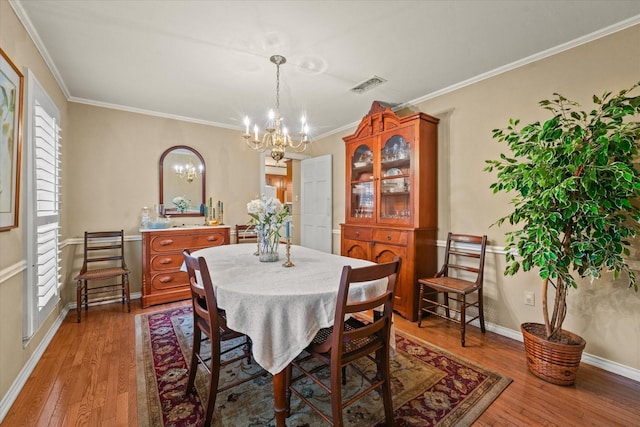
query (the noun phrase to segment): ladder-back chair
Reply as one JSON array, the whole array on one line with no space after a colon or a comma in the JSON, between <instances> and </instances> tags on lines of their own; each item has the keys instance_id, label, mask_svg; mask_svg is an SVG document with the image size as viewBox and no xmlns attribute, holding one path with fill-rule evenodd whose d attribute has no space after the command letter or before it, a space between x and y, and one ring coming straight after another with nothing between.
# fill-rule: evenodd
<instances>
[{"instance_id":1,"label":"ladder-back chair","mask_svg":"<svg viewBox=\"0 0 640 427\"><path fill-rule=\"evenodd\" d=\"M460 324L461 340L461 345L465 347L465 337L466 325L478 319L482 333L485 332L483 301L483 277L487 236L456 234L449 232L448 234L443 265L440 271L432 278L422 278L418 280L420 288L418 318L419 316L418 327L422 327L422 319L424 314L432 314ZM468 311L469 307L476 307L479 313L475 316L468 318ZM477 298L471 302L466 298L473 293L477 293ZM459 314L459 318L451 315L452 311ZM441 300L440 295L444 295Z\"/></svg>"},{"instance_id":2,"label":"ladder-back chair","mask_svg":"<svg viewBox=\"0 0 640 427\"><path fill-rule=\"evenodd\" d=\"M193 346L186 392L190 394L194 389L198 364L201 364L210 375L208 400L205 404L205 426L209 426L212 422L216 399L218 393L267 374L263 369L245 377L237 376L235 380L227 383L223 387L219 387L220 370L224 367L245 358L248 363L252 363L251 350L251 341L247 336L228 327L226 321L226 312L218 307L217 301L208 268L204 258L191 256L190 251L185 249L183 254L190 284L193 318ZM201 352L202 334L210 340L210 357L203 356ZM221 343L239 338L238 342L221 349ZM227 353L231 356L223 358Z\"/></svg>"},{"instance_id":3,"label":"ladder-back chair","mask_svg":"<svg viewBox=\"0 0 640 427\"><path fill-rule=\"evenodd\" d=\"M373 390L380 392L384 409L386 426L393 427L394 423L390 379L389 361L393 303L396 281L400 266L400 258L396 257L392 262L357 268L344 266L341 278L334 321L334 326L320 330L303 354L290 364L286 373L289 391L308 405L327 422L334 426L343 426L343 409ZM354 283L376 280L387 278L387 288L382 294L365 301L349 303L347 299L350 286ZM331 415L325 413L306 396L304 390L298 390L295 385L297 381L306 377L331 394ZM345 370L349 367L357 373L368 383L368 388L344 401L342 390L345 383ZM365 357L376 363L376 373L372 376L368 376L352 363ZM319 360L330 373L330 385L325 384L316 374L322 369L307 364L313 359ZM377 310L371 322L365 322L351 316L353 314L373 310L382 306L382 312ZM299 376L293 377L293 372L299 372ZM291 403L287 401L287 413Z\"/></svg>"},{"instance_id":4,"label":"ladder-back chair","mask_svg":"<svg viewBox=\"0 0 640 427\"><path fill-rule=\"evenodd\" d=\"M124 254L124 232L120 231L90 232L84 232L84 257L82 269L75 278L77 282L77 322L81 322L81 308L84 306L86 312L90 304L103 303L109 301L122 300L122 305L126 303L128 312L130 312L129 270L126 265ZM98 282L95 286L92 282ZM109 284L104 282L109 280Z\"/></svg>"}]
</instances>

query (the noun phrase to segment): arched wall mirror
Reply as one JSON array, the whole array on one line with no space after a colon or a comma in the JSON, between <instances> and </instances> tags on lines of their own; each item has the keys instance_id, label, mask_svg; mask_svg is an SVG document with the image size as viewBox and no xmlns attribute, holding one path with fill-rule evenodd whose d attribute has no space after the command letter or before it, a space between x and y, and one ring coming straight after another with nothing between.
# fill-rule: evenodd
<instances>
[{"instance_id":1,"label":"arched wall mirror","mask_svg":"<svg viewBox=\"0 0 640 427\"><path fill-rule=\"evenodd\" d=\"M205 202L205 195L206 169L203 157L193 148L181 145L171 147L164 152L160 158L159 167L160 206L164 206L164 214L174 216L202 216L202 207ZM183 211L174 203L179 196L190 201Z\"/></svg>"}]
</instances>

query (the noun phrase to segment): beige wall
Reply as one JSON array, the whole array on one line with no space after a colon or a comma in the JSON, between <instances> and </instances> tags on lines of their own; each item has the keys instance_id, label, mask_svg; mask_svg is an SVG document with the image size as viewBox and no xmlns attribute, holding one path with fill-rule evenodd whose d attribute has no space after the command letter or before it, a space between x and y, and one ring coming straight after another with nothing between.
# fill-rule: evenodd
<instances>
[{"instance_id":1,"label":"beige wall","mask_svg":"<svg viewBox=\"0 0 640 427\"><path fill-rule=\"evenodd\" d=\"M19 227L0 233L0 400L4 397L22 369L37 347L65 304L61 303L37 334L23 347L22 336L24 265L24 246L23 237L25 226L23 217L24 209L24 167L25 163L23 155L21 165L22 172ZM30 69L60 110L63 139L66 134L69 119L66 100L36 48L6 0L0 0L0 46L16 66L24 73L24 68ZM63 157L65 152L63 147Z\"/></svg>"},{"instance_id":2,"label":"beige wall","mask_svg":"<svg viewBox=\"0 0 640 427\"><path fill-rule=\"evenodd\" d=\"M225 224L246 223L246 202L258 194L260 155L245 146L239 132L197 124L74 103L68 103L6 0L0 0L0 45L18 66L31 68L62 111L63 185L62 237L69 243L63 253L63 305L74 300L73 276L77 270L81 248L77 243L85 230L123 228L128 238L127 261L132 269L132 292L140 291L140 245L138 229L140 209L158 202L158 160L163 151L172 145L189 145L200 152L207 165L207 195L225 203ZM482 171L485 159L495 158L503 147L491 139L491 129L504 126L511 116L527 121L545 118L536 103L556 90L587 104L591 94L627 87L640 78L640 25L599 40L418 104L418 109L441 118L439 133L439 238L443 239L448 230L488 234L492 245L499 247L504 244L503 231L489 225L509 210L509 196L491 194L489 186L494 177ZM619 284L604 281L583 285L570 299L570 315L565 326L587 339L587 353L640 370L640 331L637 327L637 314L640 310L640 296ZM497 250L489 255L486 283L487 320L499 328L518 330L521 321L540 321L538 281L534 274L521 274L516 277L503 278L504 257ZM0 275L0 396L4 397L58 313L53 314L41 332L23 349L21 338L23 277L21 273ZM343 137L356 129L327 137L313 145L310 155L332 154L334 163L334 230L344 220L345 162ZM0 272L13 269L23 262L23 227L0 234ZM537 307L523 306L523 290L535 290ZM339 235L334 234L334 252L339 252ZM202 219L186 218L179 223L196 223ZM362 105L365 115L371 105Z\"/></svg>"},{"instance_id":3,"label":"beige wall","mask_svg":"<svg viewBox=\"0 0 640 427\"><path fill-rule=\"evenodd\" d=\"M438 115L445 113L447 118L442 127L447 137L441 141L440 148L448 153L448 175L442 179L448 183L439 196L440 207L446 207L439 224L450 224L451 229L467 232L487 234L492 244L503 246L506 227L490 227L498 218L509 212L511 195L494 195L489 188L496 176L483 171L485 159L497 159L504 146L491 138L491 129L507 126L509 118L519 118L524 123L551 118L547 112L538 107L537 102L558 92L579 102L586 107L590 106L592 95L625 89L640 80L640 24L632 28L578 47L420 104L419 109ZM612 283L609 276L602 280L583 284L569 296L569 315L563 327L584 337L588 343L585 352L640 370L640 330L637 326L637 314L640 307L640 295L620 283ZM533 273L506 277L502 275L504 259L496 254L488 267L493 270L486 276L488 316L490 322L518 331L521 322L542 320L540 304L541 298L539 281ZM533 290L536 294L536 308L523 305L523 290ZM442 239L447 230L441 227L438 234Z\"/></svg>"},{"instance_id":4,"label":"beige wall","mask_svg":"<svg viewBox=\"0 0 640 427\"><path fill-rule=\"evenodd\" d=\"M439 239L444 240L449 230L478 234L487 234L491 245L497 247L488 257L485 285L486 319L498 327L518 331L520 323L527 321L542 322L540 285L536 275L530 272L504 278L504 257L499 248L503 247L505 228L490 227L496 220L510 211L510 197L504 194L494 195L489 187L496 177L484 171L485 160L497 158L504 147L492 138L492 129L507 126L509 118L521 118L523 123L549 118L537 103L557 92L574 99L586 106L590 105L591 95L628 88L640 79L640 24L626 30L417 104L416 109L440 118L438 147L439 205ZM569 314L564 327L582 336L587 340L586 353L640 370L640 330L637 325L640 308L640 294L628 289L624 284L612 282L607 275L603 280L583 284L569 295ZM353 132L355 129L328 137L318 144L334 156L334 228L344 221L345 165L343 136ZM536 307L531 307L523 304L525 290L535 291ZM339 252L340 238L334 235L334 251ZM370 105L362 105L365 114Z\"/></svg>"},{"instance_id":5,"label":"beige wall","mask_svg":"<svg viewBox=\"0 0 640 427\"><path fill-rule=\"evenodd\" d=\"M237 223L244 224L249 220L245 204L259 193L259 178L260 154L248 148L240 136L240 132L215 127L75 103L69 103L71 120L68 143L72 148L65 162L65 169L69 175L63 190L69 194L69 205L75 207L68 213L69 221L66 234L70 237L81 237L84 231L90 229L123 229L130 239L138 239L139 233L140 211L145 205L150 207L159 202L159 158L167 148L177 145L187 145L198 151L204 159L206 167L206 194L216 202L220 199L224 205L224 223L233 226ZM127 263L134 271L131 278L132 292L139 292L141 287L141 248L139 240L134 240L127 246ZM202 224L203 217L173 217L174 224ZM81 261L81 245L77 245L75 259L76 269Z\"/></svg>"}]
</instances>

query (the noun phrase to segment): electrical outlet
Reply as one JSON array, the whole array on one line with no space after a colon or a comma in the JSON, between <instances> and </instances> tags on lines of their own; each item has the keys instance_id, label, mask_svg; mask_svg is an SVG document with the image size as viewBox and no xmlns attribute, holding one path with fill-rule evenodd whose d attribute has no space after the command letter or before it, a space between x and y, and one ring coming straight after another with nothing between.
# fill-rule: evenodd
<instances>
[{"instance_id":1,"label":"electrical outlet","mask_svg":"<svg viewBox=\"0 0 640 427\"><path fill-rule=\"evenodd\" d=\"M524 304L527 305L531 306L535 306L535 293L532 291L525 291L524 294Z\"/></svg>"}]
</instances>

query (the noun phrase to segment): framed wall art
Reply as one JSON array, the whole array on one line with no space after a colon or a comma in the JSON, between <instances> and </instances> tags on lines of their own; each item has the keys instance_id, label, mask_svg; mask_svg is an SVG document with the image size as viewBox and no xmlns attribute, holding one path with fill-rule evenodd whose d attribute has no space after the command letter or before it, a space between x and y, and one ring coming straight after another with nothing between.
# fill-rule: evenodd
<instances>
[{"instance_id":1,"label":"framed wall art","mask_svg":"<svg viewBox=\"0 0 640 427\"><path fill-rule=\"evenodd\" d=\"M20 186L21 142L21 132L23 97L23 75L0 47L0 231L4 231L18 227L19 196Z\"/></svg>"}]
</instances>

